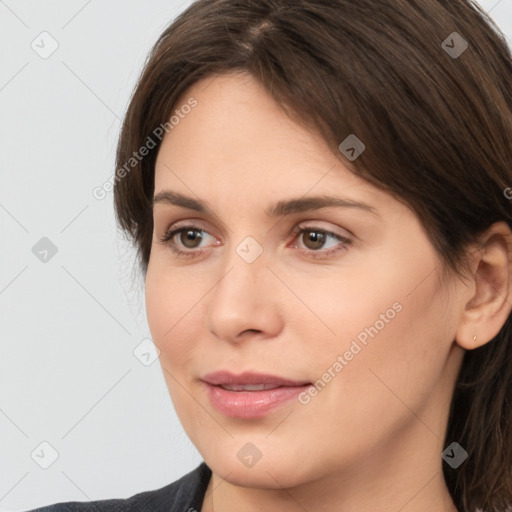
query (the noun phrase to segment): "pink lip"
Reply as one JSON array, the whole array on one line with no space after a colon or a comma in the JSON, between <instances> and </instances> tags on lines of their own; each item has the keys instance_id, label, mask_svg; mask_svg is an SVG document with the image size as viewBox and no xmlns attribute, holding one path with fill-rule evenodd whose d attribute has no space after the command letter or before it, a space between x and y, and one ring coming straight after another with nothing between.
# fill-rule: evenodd
<instances>
[{"instance_id":1,"label":"pink lip","mask_svg":"<svg viewBox=\"0 0 512 512\"><path fill-rule=\"evenodd\" d=\"M237 375L232 374L226 370L205 375L201 380L205 383L210 401L215 408L225 415L232 417L249 419L264 416L276 408L294 399L312 384L305 381L296 381L272 375L247 372ZM274 389L258 391L236 391L226 390L219 386L222 384L226 385L261 384L268 384L280 386Z\"/></svg>"}]
</instances>

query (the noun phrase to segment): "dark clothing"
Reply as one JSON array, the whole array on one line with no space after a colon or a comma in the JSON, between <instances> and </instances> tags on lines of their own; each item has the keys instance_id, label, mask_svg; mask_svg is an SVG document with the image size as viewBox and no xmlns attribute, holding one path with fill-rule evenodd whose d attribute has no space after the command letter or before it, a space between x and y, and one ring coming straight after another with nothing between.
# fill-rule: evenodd
<instances>
[{"instance_id":1,"label":"dark clothing","mask_svg":"<svg viewBox=\"0 0 512 512\"><path fill-rule=\"evenodd\" d=\"M86 502L64 502L50 505L28 511L29 512L200 512L206 491L211 475L211 471L204 461L198 467L174 482L156 490L146 491L125 499L111 499Z\"/></svg>"}]
</instances>

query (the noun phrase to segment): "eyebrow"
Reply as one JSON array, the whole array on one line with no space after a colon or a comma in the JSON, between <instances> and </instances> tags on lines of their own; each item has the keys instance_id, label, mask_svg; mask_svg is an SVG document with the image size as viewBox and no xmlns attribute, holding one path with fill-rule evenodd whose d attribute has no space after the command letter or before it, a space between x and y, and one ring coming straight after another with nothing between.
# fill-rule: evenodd
<instances>
[{"instance_id":1,"label":"eyebrow","mask_svg":"<svg viewBox=\"0 0 512 512\"><path fill-rule=\"evenodd\" d=\"M375 215L380 217L376 209L365 203L345 198L321 195L304 198L299 198L280 201L265 210L265 214L270 217L278 217L302 212L311 211L327 207L336 207L355 208L370 212ZM166 204L179 206L196 211L206 213L210 209L201 201L170 190L163 190L154 196L152 200L152 205L159 204Z\"/></svg>"}]
</instances>

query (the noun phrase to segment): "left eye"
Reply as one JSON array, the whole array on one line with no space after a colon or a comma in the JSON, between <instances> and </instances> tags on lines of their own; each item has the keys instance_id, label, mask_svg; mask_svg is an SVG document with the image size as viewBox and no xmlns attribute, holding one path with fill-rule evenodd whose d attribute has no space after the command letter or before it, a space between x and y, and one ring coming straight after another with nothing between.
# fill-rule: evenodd
<instances>
[{"instance_id":1,"label":"left eye","mask_svg":"<svg viewBox=\"0 0 512 512\"><path fill-rule=\"evenodd\" d=\"M312 228L299 228L295 234L301 239L305 242L306 249L318 252L317 250L322 248L325 244L327 239L329 238L339 241L348 242L348 240L335 233L328 231L320 229ZM309 236L304 237L305 233ZM309 243L313 244L308 247Z\"/></svg>"}]
</instances>

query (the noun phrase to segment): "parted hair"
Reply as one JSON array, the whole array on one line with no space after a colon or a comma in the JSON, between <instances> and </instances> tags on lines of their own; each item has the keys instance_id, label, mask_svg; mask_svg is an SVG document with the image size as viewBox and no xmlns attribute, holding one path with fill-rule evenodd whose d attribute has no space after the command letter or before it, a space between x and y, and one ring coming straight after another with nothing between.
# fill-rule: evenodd
<instances>
[{"instance_id":1,"label":"parted hair","mask_svg":"<svg viewBox=\"0 0 512 512\"><path fill-rule=\"evenodd\" d=\"M503 220L512 227L512 204L504 191L512 184L512 57L506 39L491 17L476 3L461 0L197 0L182 12L163 32L149 54L125 114L117 150L116 169L123 167L159 126L171 127L169 120L184 92L199 79L230 72L247 72L258 80L292 119L318 132L349 170L409 206L416 213L445 268L462 275L468 268L466 248L492 223ZM468 452L468 458L456 470L443 462L444 479L458 509L465 512L510 512L512 506L512 322L510 316L494 339L479 348L466 351L453 394L444 446L456 441ZM158 139L155 146L114 184L114 199L117 222L135 245L142 273L146 275L151 249L153 227L152 204L156 155L162 139ZM352 133L366 145L358 159L349 162L338 146Z\"/></svg>"}]
</instances>

